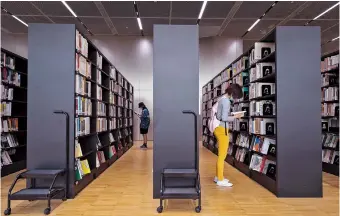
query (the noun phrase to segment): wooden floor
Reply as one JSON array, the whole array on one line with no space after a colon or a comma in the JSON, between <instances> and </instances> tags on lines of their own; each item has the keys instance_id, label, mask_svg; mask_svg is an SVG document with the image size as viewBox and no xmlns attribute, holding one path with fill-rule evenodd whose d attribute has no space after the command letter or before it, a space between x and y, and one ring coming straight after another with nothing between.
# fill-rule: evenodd
<instances>
[{"instance_id":1,"label":"wooden floor","mask_svg":"<svg viewBox=\"0 0 340 216\"><path fill-rule=\"evenodd\" d=\"M324 198L307 199L279 199L262 187L226 163L225 170L227 176L234 184L234 188L219 188L213 182L215 168L216 156L202 147L200 160L202 189L202 212L198 215L207 216L285 216L339 216L339 197L338 178L329 174L324 174ZM66 216L142 216L159 215L156 211L159 201L152 199L152 149L146 150L140 150L137 144L115 163L74 199L65 202L53 201L53 210L51 215ZM45 201L36 201L31 203L27 201L13 201L12 208L12 215L30 216L41 215L46 205ZM194 202L185 200L167 201L163 216L170 215L182 216L197 215L194 211ZM9 186L12 182L14 175L2 178L1 199L2 213L6 205L6 197ZM23 181L18 186L23 188Z\"/></svg>"}]
</instances>

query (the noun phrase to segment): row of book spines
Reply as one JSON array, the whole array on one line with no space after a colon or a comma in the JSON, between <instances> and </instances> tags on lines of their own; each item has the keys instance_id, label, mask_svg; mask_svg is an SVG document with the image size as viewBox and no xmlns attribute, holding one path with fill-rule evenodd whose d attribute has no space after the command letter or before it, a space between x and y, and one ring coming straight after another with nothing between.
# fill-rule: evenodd
<instances>
[{"instance_id":1,"label":"row of book spines","mask_svg":"<svg viewBox=\"0 0 340 216\"><path fill-rule=\"evenodd\" d=\"M1 137L1 147L6 148L10 147L14 147L19 146L19 143L16 137L14 136L16 135L10 134L2 134Z\"/></svg>"},{"instance_id":2,"label":"row of book spines","mask_svg":"<svg viewBox=\"0 0 340 216\"><path fill-rule=\"evenodd\" d=\"M2 70L1 79L2 77L2 82L5 83L11 84L16 86L20 86L21 84L21 77L20 73L14 71L3 67Z\"/></svg>"},{"instance_id":3,"label":"row of book spines","mask_svg":"<svg viewBox=\"0 0 340 216\"><path fill-rule=\"evenodd\" d=\"M2 102L1 104L0 111L0 115L3 116L11 116L12 110L12 102Z\"/></svg>"},{"instance_id":4,"label":"row of book spines","mask_svg":"<svg viewBox=\"0 0 340 216\"><path fill-rule=\"evenodd\" d=\"M1 65L4 65L14 70L15 68L15 58L12 57L8 55L4 52L1 52Z\"/></svg>"},{"instance_id":5,"label":"row of book spines","mask_svg":"<svg viewBox=\"0 0 340 216\"><path fill-rule=\"evenodd\" d=\"M7 151L2 151L1 154L1 166L5 165L9 165L13 163L9 154Z\"/></svg>"},{"instance_id":6,"label":"row of book spines","mask_svg":"<svg viewBox=\"0 0 340 216\"><path fill-rule=\"evenodd\" d=\"M19 122L18 118L8 118L4 120L2 120L2 123L1 132L3 132L18 131L19 129Z\"/></svg>"},{"instance_id":7,"label":"row of book spines","mask_svg":"<svg viewBox=\"0 0 340 216\"><path fill-rule=\"evenodd\" d=\"M326 163L335 164L339 165L339 151L329 150L322 150L322 161Z\"/></svg>"},{"instance_id":8,"label":"row of book spines","mask_svg":"<svg viewBox=\"0 0 340 216\"><path fill-rule=\"evenodd\" d=\"M4 100L13 100L13 96L14 90L13 88L10 88L4 85L0 84L1 94L1 99Z\"/></svg>"}]
</instances>

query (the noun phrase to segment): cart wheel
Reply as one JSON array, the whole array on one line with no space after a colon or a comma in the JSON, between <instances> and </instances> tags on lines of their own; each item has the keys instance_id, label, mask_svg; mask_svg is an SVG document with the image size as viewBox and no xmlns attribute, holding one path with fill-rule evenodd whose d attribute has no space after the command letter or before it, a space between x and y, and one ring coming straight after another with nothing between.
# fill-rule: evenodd
<instances>
[{"instance_id":1,"label":"cart wheel","mask_svg":"<svg viewBox=\"0 0 340 216\"><path fill-rule=\"evenodd\" d=\"M51 211L51 208L46 208L44 211L45 216L46 215L49 215Z\"/></svg>"},{"instance_id":2,"label":"cart wheel","mask_svg":"<svg viewBox=\"0 0 340 216\"><path fill-rule=\"evenodd\" d=\"M11 213L11 208L7 208L4 212L5 215L10 215Z\"/></svg>"},{"instance_id":3,"label":"cart wheel","mask_svg":"<svg viewBox=\"0 0 340 216\"><path fill-rule=\"evenodd\" d=\"M196 213L200 213L201 211L201 206L197 206L195 209Z\"/></svg>"},{"instance_id":4,"label":"cart wheel","mask_svg":"<svg viewBox=\"0 0 340 216\"><path fill-rule=\"evenodd\" d=\"M67 198L63 198L62 201L67 201Z\"/></svg>"},{"instance_id":5,"label":"cart wheel","mask_svg":"<svg viewBox=\"0 0 340 216\"><path fill-rule=\"evenodd\" d=\"M33 202L35 200L28 200L29 202Z\"/></svg>"},{"instance_id":6,"label":"cart wheel","mask_svg":"<svg viewBox=\"0 0 340 216\"><path fill-rule=\"evenodd\" d=\"M158 214L159 213L162 213L163 209L162 205L161 207L160 205L157 209Z\"/></svg>"}]
</instances>

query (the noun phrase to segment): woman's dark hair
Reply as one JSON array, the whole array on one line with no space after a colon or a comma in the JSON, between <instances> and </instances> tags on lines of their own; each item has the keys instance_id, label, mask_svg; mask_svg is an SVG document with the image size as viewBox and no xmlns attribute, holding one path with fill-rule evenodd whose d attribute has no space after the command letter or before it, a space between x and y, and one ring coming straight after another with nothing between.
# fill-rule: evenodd
<instances>
[{"instance_id":1,"label":"woman's dark hair","mask_svg":"<svg viewBox=\"0 0 340 216\"><path fill-rule=\"evenodd\" d=\"M145 108L146 107L144 103L142 102L141 101L138 105L139 108Z\"/></svg>"},{"instance_id":2,"label":"woman's dark hair","mask_svg":"<svg viewBox=\"0 0 340 216\"><path fill-rule=\"evenodd\" d=\"M225 92L227 94L232 96L233 98L238 99L239 99L243 97L243 93L242 88L240 85L236 84L230 84L227 88Z\"/></svg>"}]
</instances>

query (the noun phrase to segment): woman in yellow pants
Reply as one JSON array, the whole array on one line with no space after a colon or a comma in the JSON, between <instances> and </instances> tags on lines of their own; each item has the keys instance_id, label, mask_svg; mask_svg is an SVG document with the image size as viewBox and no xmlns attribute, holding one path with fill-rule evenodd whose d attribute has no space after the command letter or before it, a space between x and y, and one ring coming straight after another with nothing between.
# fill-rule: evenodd
<instances>
[{"instance_id":1,"label":"woman in yellow pants","mask_svg":"<svg viewBox=\"0 0 340 216\"><path fill-rule=\"evenodd\" d=\"M224 164L228 149L229 145L229 136L228 122L233 122L233 119L243 117L243 114L231 116L230 113L231 104L230 100L233 98L238 99L243 96L242 89L238 84L232 84L226 89L225 93L218 102L216 117L220 122L219 126L214 130L214 135L216 136L218 143L218 158L216 168L216 176L214 180L218 186L231 187L233 184L229 182L229 180L224 178L223 171L224 173Z\"/></svg>"}]
</instances>

